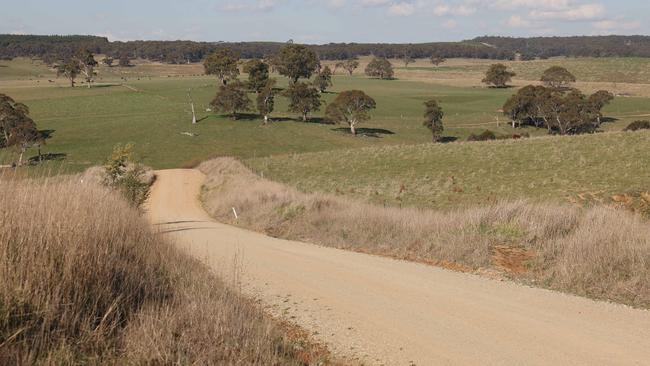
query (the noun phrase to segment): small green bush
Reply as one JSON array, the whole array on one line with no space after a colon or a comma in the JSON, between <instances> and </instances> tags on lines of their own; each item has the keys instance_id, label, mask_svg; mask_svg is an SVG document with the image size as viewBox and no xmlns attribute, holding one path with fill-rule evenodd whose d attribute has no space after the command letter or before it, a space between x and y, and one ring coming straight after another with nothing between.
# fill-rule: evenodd
<instances>
[{"instance_id":1,"label":"small green bush","mask_svg":"<svg viewBox=\"0 0 650 366\"><path fill-rule=\"evenodd\" d=\"M132 206L138 208L148 199L150 186L153 182L153 177L149 175L146 168L133 160L133 144L123 145L119 144L114 147L113 152L104 167L105 171L104 184L121 192L123 195Z\"/></svg>"},{"instance_id":2,"label":"small green bush","mask_svg":"<svg viewBox=\"0 0 650 366\"><path fill-rule=\"evenodd\" d=\"M495 140L498 138L497 137L494 132L493 132L489 130L485 130L485 131L478 135L473 134L468 137L467 141L482 141Z\"/></svg>"}]
</instances>

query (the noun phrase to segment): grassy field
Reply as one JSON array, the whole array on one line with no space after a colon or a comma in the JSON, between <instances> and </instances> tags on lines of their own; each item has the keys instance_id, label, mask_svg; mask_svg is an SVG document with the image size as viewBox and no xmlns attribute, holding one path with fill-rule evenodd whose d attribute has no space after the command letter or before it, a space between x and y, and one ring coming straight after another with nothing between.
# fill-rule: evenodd
<instances>
[{"instance_id":1,"label":"grassy field","mask_svg":"<svg viewBox=\"0 0 650 366\"><path fill-rule=\"evenodd\" d=\"M0 91L28 105L39 128L53 132L42 152L65 155L65 170L78 171L103 161L116 143L134 142L143 162L155 168L168 168L190 165L213 156L231 156L249 158L308 152L331 151L352 148L421 143L429 141L428 131L421 125L422 103L429 98L439 98L445 110L446 135L451 138L465 139L468 135L488 128L501 133L513 133L498 110L513 90L495 90L466 86L460 87L423 80L404 79L389 81L369 79L359 75L351 77L336 75L332 92L324 95L325 102L333 99L340 90L362 89L377 100L378 108L373 114L373 119L361 127L366 128L364 136L353 137L338 129L344 126L297 122L292 114L286 112L286 101L279 97L274 116L280 122L264 127L256 116L236 121L205 111L216 91L217 81L213 78L199 75L202 70L200 65L167 65L145 62L129 68L99 68L98 86L90 89L84 87L70 88L65 80L59 79L38 61L19 59L0 62ZM606 125L606 129L619 130L628 122L650 111L647 98L617 98L606 110L606 114L621 117L620 121ZM190 88L199 112L200 123L191 126L187 92ZM0 164L16 159L13 150L0 151ZM529 129L529 134L540 135L546 132ZM468 67L460 61L450 60L450 64L459 63L459 67ZM186 136L184 132L194 133L195 137ZM281 78L281 86L287 82Z\"/></svg>"},{"instance_id":2,"label":"grassy field","mask_svg":"<svg viewBox=\"0 0 650 366\"><path fill-rule=\"evenodd\" d=\"M430 144L373 148L251 159L246 161L247 165L265 177L293 185L304 191L324 191L357 198L380 204L443 208L490 203L501 200L528 198L543 201L589 200L594 201L608 198L614 194L650 191L650 170L648 166L648 149L650 145L650 132L613 132L592 135L536 138L504 141L443 144Z\"/></svg>"}]
</instances>

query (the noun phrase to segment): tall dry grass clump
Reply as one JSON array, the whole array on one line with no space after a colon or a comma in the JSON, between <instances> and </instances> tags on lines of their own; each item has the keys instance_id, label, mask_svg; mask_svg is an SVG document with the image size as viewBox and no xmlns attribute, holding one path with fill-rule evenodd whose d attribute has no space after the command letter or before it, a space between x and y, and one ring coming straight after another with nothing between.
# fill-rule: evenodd
<instances>
[{"instance_id":1,"label":"tall dry grass clump","mask_svg":"<svg viewBox=\"0 0 650 366\"><path fill-rule=\"evenodd\" d=\"M201 198L212 216L222 221L265 232L273 236L440 265L452 268L507 277L538 286L649 308L650 304L650 225L634 214L606 207L581 208L554 204L542 204L520 201L446 212L409 208L380 207L325 194L303 193L281 184L260 178L235 159L223 158L204 163L198 167L209 176ZM232 206L240 214L236 221L232 215Z\"/></svg>"},{"instance_id":2,"label":"tall dry grass clump","mask_svg":"<svg viewBox=\"0 0 650 366\"><path fill-rule=\"evenodd\" d=\"M302 364L313 359L310 348L286 339L276 324L265 318L259 308L229 289L202 266L181 254L159 236L153 233L139 215L119 194L94 183L82 183L79 177L41 181L13 180L0 177L0 333L0 364L226 364L246 364L269 365Z\"/></svg>"}]
</instances>

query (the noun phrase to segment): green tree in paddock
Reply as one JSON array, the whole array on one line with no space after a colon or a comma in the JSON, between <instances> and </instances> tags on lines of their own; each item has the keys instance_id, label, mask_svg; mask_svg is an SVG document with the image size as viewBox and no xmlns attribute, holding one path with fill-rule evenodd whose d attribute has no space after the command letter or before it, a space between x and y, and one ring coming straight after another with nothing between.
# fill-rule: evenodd
<instances>
[{"instance_id":1,"label":"green tree in paddock","mask_svg":"<svg viewBox=\"0 0 650 366\"><path fill-rule=\"evenodd\" d=\"M12 98L4 94L0 94L0 132L3 140L0 144L0 147L16 147L19 152L19 158L18 165L21 166L24 154L28 148L43 141L42 134L39 132L35 123L29 116L29 108L24 104L15 102Z\"/></svg>"},{"instance_id":2,"label":"green tree in paddock","mask_svg":"<svg viewBox=\"0 0 650 366\"><path fill-rule=\"evenodd\" d=\"M597 123L599 127L603 118L602 109L607 105L614 99L614 95L610 92L605 90L600 90L589 96L588 101L596 112L597 116Z\"/></svg>"},{"instance_id":3,"label":"green tree in paddock","mask_svg":"<svg viewBox=\"0 0 650 366\"><path fill-rule=\"evenodd\" d=\"M377 77L381 79L392 79L394 75L393 68L389 60L383 57L375 57L367 66L365 70L365 74L370 77Z\"/></svg>"},{"instance_id":4,"label":"green tree in paddock","mask_svg":"<svg viewBox=\"0 0 650 366\"><path fill-rule=\"evenodd\" d=\"M94 76L96 75L95 68L99 63L96 61L92 52L84 49L76 59L79 63L80 72L84 75L88 88L91 88L91 86L94 81Z\"/></svg>"},{"instance_id":5,"label":"green tree in paddock","mask_svg":"<svg viewBox=\"0 0 650 366\"><path fill-rule=\"evenodd\" d=\"M256 106L258 111L263 118L265 125L268 124L270 115L274 110L276 90L274 88L276 83L276 79L269 79L264 87L258 92L256 100Z\"/></svg>"},{"instance_id":6,"label":"green tree in paddock","mask_svg":"<svg viewBox=\"0 0 650 366\"><path fill-rule=\"evenodd\" d=\"M316 76L313 83L320 91L323 94L327 89L333 85L332 80L332 72L329 66L325 66Z\"/></svg>"},{"instance_id":7,"label":"green tree in paddock","mask_svg":"<svg viewBox=\"0 0 650 366\"><path fill-rule=\"evenodd\" d=\"M554 89L564 89L569 87L572 82L573 84L576 80L576 77L567 70L566 68L558 66L552 66L543 72L541 79L542 82L547 86Z\"/></svg>"},{"instance_id":8,"label":"green tree in paddock","mask_svg":"<svg viewBox=\"0 0 650 366\"><path fill-rule=\"evenodd\" d=\"M429 129L432 133L432 138L433 142L438 142L441 140L443 129L444 131L443 120L444 112L436 100L430 100L424 103L425 107L424 120L423 125Z\"/></svg>"},{"instance_id":9,"label":"green tree in paddock","mask_svg":"<svg viewBox=\"0 0 650 366\"><path fill-rule=\"evenodd\" d=\"M230 114L231 118L235 121L238 117L238 112L249 111L251 110L252 102L249 98L244 84L238 81L237 81L222 85L221 85L215 97L210 104L216 111Z\"/></svg>"},{"instance_id":10,"label":"green tree in paddock","mask_svg":"<svg viewBox=\"0 0 650 366\"><path fill-rule=\"evenodd\" d=\"M485 77L482 82L496 88L506 88L511 80L516 74L508 70L506 65L501 64L492 64L486 73Z\"/></svg>"},{"instance_id":11,"label":"green tree in paddock","mask_svg":"<svg viewBox=\"0 0 650 366\"><path fill-rule=\"evenodd\" d=\"M56 68L57 72L57 76L63 76L70 81L71 87L75 88L75 80L81 72L80 64L76 59L70 58L64 62L57 65Z\"/></svg>"},{"instance_id":12,"label":"green tree in paddock","mask_svg":"<svg viewBox=\"0 0 650 366\"><path fill-rule=\"evenodd\" d=\"M258 93L266 86L269 80L269 67L266 63L261 60L257 59L253 59L244 64L244 72L248 74L248 87Z\"/></svg>"},{"instance_id":13,"label":"green tree in paddock","mask_svg":"<svg viewBox=\"0 0 650 366\"><path fill-rule=\"evenodd\" d=\"M354 58L353 58L346 60L341 63L341 67L347 71L350 77L351 76L352 76L354 71L359 67L359 63L358 59Z\"/></svg>"},{"instance_id":14,"label":"green tree in paddock","mask_svg":"<svg viewBox=\"0 0 650 366\"><path fill-rule=\"evenodd\" d=\"M441 64L445 62L446 60L445 58L434 54L434 55L431 56L430 61L433 65L437 67Z\"/></svg>"},{"instance_id":15,"label":"green tree in paddock","mask_svg":"<svg viewBox=\"0 0 650 366\"><path fill-rule=\"evenodd\" d=\"M304 122L308 121L310 113L320 110L321 102L319 90L308 84L303 82L296 82L291 84L289 88L285 91L285 95L289 100L289 104L288 111L301 114Z\"/></svg>"},{"instance_id":16,"label":"green tree in paddock","mask_svg":"<svg viewBox=\"0 0 650 366\"><path fill-rule=\"evenodd\" d=\"M326 112L327 118L336 123L347 123L350 129L351 134L356 135L356 126L360 123L370 119L369 111L376 108L376 103L374 99L367 95L363 91L357 90L342 91L331 104L327 105Z\"/></svg>"},{"instance_id":17,"label":"green tree in paddock","mask_svg":"<svg viewBox=\"0 0 650 366\"><path fill-rule=\"evenodd\" d=\"M305 46L294 44L288 44L282 48L278 56L278 63L277 68L280 74L289 78L293 83L297 82L300 78L305 78L309 79L313 75L320 65L320 62L315 52L314 52Z\"/></svg>"},{"instance_id":18,"label":"green tree in paddock","mask_svg":"<svg viewBox=\"0 0 650 366\"><path fill-rule=\"evenodd\" d=\"M231 80L235 80L238 76L240 74L238 66L240 58L239 55L230 49L225 48L217 51L209 55L204 61L205 74L210 75L214 75L225 85Z\"/></svg>"},{"instance_id":19,"label":"green tree in paddock","mask_svg":"<svg viewBox=\"0 0 650 366\"><path fill-rule=\"evenodd\" d=\"M409 55L411 54L406 53L400 58L401 60L404 64L405 68L408 68L408 65L416 61Z\"/></svg>"}]
</instances>

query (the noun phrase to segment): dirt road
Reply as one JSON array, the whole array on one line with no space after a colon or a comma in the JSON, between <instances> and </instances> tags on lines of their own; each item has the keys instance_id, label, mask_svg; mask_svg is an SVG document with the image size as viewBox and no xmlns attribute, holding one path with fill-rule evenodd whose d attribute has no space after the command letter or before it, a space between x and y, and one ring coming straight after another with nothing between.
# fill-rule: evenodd
<instances>
[{"instance_id":1,"label":"dirt road","mask_svg":"<svg viewBox=\"0 0 650 366\"><path fill-rule=\"evenodd\" d=\"M258 298L273 311L297 323L328 344L335 353L354 357L368 364L405 365L625 365L650 365L650 312L625 307L479 277L418 264L277 239L215 222L204 212L197 198L204 176L196 170L160 170L149 202L149 217L163 232L176 238L179 246L231 280L238 280L245 294Z\"/></svg>"}]
</instances>

